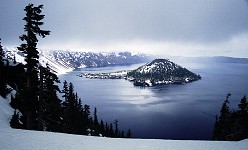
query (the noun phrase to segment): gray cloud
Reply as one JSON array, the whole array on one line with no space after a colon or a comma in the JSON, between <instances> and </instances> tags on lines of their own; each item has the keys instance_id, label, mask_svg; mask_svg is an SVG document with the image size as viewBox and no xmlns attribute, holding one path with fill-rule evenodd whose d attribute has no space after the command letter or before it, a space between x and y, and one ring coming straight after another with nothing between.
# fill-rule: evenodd
<instances>
[{"instance_id":1,"label":"gray cloud","mask_svg":"<svg viewBox=\"0 0 248 150\"><path fill-rule=\"evenodd\" d=\"M140 40L141 41L176 42L184 43L209 44L220 43L231 40L234 37L244 33L248 33L248 9L247 0L204 0L206 1L192 0L185 1L177 0L124 0L103 0L99 1L95 0L76 0L72 1L64 0L45 0L41 2L44 4L44 14L46 15L44 28L52 31L51 36L44 39L45 43L69 43L73 42L92 43L110 43ZM24 15L23 8L29 3L26 0L22 1L17 0L15 1L5 1L1 2L1 20L0 25L1 33L7 42L16 41L23 30L24 21L20 20ZM32 2L40 5L40 1L33 0Z\"/></svg>"},{"instance_id":2,"label":"gray cloud","mask_svg":"<svg viewBox=\"0 0 248 150\"><path fill-rule=\"evenodd\" d=\"M51 26L53 25L54 31L58 30L61 34L66 33L84 39L91 39L91 38L100 40L113 39L121 40L124 39L138 39L167 40L178 40L182 41L189 40L205 42L208 41L213 42L226 39L248 30L248 8L244 1L222 0L210 0L206 1L192 0L182 3L182 1L176 0L157 0L153 1L147 0L140 1L136 0L119 1L114 0L110 1L102 1L98 2L94 1L82 1L75 3L61 3L56 7L55 1L52 5L49 2L46 7L49 7L47 15Z\"/></svg>"}]
</instances>

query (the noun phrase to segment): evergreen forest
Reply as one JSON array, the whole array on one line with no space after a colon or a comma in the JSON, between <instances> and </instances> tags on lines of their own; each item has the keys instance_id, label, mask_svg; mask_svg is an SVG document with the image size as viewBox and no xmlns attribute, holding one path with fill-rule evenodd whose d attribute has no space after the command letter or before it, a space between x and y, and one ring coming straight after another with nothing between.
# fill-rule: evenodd
<instances>
[{"instance_id":1,"label":"evergreen forest","mask_svg":"<svg viewBox=\"0 0 248 150\"><path fill-rule=\"evenodd\" d=\"M62 90L58 87L59 79L54 70L47 64L43 67L39 62L39 53L37 45L39 40L51 34L50 30L44 30L40 27L45 23L41 21L46 17L42 13L43 5L36 6L33 4L29 4L24 8L25 16L23 19L25 23L24 28L24 33L19 37L22 42L17 48L20 53L22 53L25 59L25 64L17 63L15 59L6 58L6 56L0 39L0 95L4 98L11 94L11 101L10 103L11 107L15 109L14 113L10 122L10 126L13 128L44 131L59 132L73 134L100 136L124 138L131 138L132 134L130 128L126 133L118 128L119 124L117 119L112 123L104 122L103 120L99 120L97 116L97 108L94 108L93 115L91 112L90 106L82 103L81 99L74 90L73 83L64 81ZM63 94L62 98L59 98L58 93Z\"/></svg>"},{"instance_id":2,"label":"evergreen forest","mask_svg":"<svg viewBox=\"0 0 248 150\"><path fill-rule=\"evenodd\" d=\"M238 103L238 108L236 111L235 109L231 110L229 106L230 102L229 97L230 99L231 93L226 94L226 98L223 103L220 111L220 115L215 117L217 118L216 119L214 127L213 140L220 140L237 141L242 140L248 138L248 106L247 97L245 96L241 99L239 105Z\"/></svg>"}]
</instances>

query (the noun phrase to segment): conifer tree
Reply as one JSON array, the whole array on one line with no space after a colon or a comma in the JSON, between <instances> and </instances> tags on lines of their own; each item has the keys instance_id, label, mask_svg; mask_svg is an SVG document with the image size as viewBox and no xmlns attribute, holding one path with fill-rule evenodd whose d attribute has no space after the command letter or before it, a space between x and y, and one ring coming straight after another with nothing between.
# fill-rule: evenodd
<instances>
[{"instance_id":1,"label":"conifer tree","mask_svg":"<svg viewBox=\"0 0 248 150\"><path fill-rule=\"evenodd\" d=\"M99 129L99 133L101 133L104 137L105 135L105 129L103 120L101 120L100 123Z\"/></svg>"},{"instance_id":2,"label":"conifer tree","mask_svg":"<svg viewBox=\"0 0 248 150\"><path fill-rule=\"evenodd\" d=\"M115 137L115 136L112 123L110 123L109 132L109 137Z\"/></svg>"},{"instance_id":3,"label":"conifer tree","mask_svg":"<svg viewBox=\"0 0 248 150\"><path fill-rule=\"evenodd\" d=\"M19 119L19 113L15 112L17 111L15 110L13 115L12 116L10 123L10 126L13 128L21 128L21 125Z\"/></svg>"},{"instance_id":4,"label":"conifer tree","mask_svg":"<svg viewBox=\"0 0 248 150\"><path fill-rule=\"evenodd\" d=\"M8 92L7 86L5 81L5 77L4 76L5 72L4 69L5 71L4 58L4 51L1 44L1 38L0 40L0 96L3 96L1 97L6 98L6 95Z\"/></svg>"},{"instance_id":5,"label":"conifer tree","mask_svg":"<svg viewBox=\"0 0 248 150\"><path fill-rule=\"evenodd\" d=\"M90 126L90 117L89 119L90 113L90 106L85 104L83 108L83 119L82 117L83 121L83 123L82 121L83 125L82 128L85 133L84 132L85 136L87 133L88 135L87 130Z\"/></svg>"},{"instance_id":6,"label":"conifer tree","mask_svg":"<svg viewBox=\"0 0 248 150\"><path fill-rule=\"evenodd\" d=\"M94 111L94 125L97 126L98 126L99 123L98 122L97 112L97 108L95 106Z\"/></svg>"},{"instance_id":7,"label":"conifer tree","mask_svg":"<svg viewBox=\"0 0 248 150\"><path fill-rule=\"evenodd\" d=\"M246 96L244 96L241 100L239 106L238 104L239 109L239 113L242 115L246 115L248 112L248 104Z\"/></svg>"},{"instance_id":8,"label":"conifer tree","mask_svg":"<svg viewBox=\"0 0 248 150\"><path fill-rule=\"evenodd\" d=\"M105 128L105 135L106 137L110 137L110 131L108 123L106 121Z\"/></svg>"},{"instance_id":9,"label":"conifer tree","mask_svg":"<svg viewBox=\"0 0 248 150\"><path fill-rule=\"evenodd\" d=\"M38 114L37 114L39 107L38 91L39 92L38 86L39 84L38 79L38 75L39 53L37 49L37 45L38 41L37 36L39 36L43 38L50 34L50 32L51 31L43 30L39 27L45 24L41 21L44 19L44 15L41 14L43 7L43 5L35 6L32 4L27 5L24 10L26 12L26 16L23 19L26 23L24 27L24 31L27 33L20 36L20 39L25 42L18 47L18 50L22 52L25 56L26 66L25 64L27 80L26 87L24 91L24 96L23 98L25 111L24 115L26 115L27 121L26 125L27 125L26 129L33 129L37 128L35 126Z\"/></svg>"},{"instance_id":10,"label":"conifer tree","mask_svg":"<svg viewBox=\"0 0 248 150\"><path fill-rule=\"evenodd\" d=\"M68 84L66 80L63 82L63 88L62 93L63 93L65 94L61 97L64 97L64 102L66 102L68 98L69 93L68 95L69 91L68 93Z\"/></svg>"},{"instance_id":11,"label":"conifer tree","mask_svg":"<svg viewBox=\"0 0 248 150\"><path fill-rule=\"evenodd\" d=\"M133 137L132 136L131 130L129 129L128 128L127 136L125 137L129 138Z\"/></svg>"},{"instance_id":12,"label":"conifer tree","mask_svg":"<svg viewBox=\"0 0 248 150\"><path fill-rule=\"evenodd\" d=\"M64 131L67 133L72 133L72 129L73 121L72 123L73 112L74 102L73 98L74 92L73 84L71 83L69 83L69 88L67 82L68 81L64 81L63 90L61 91L65 94L64 95L63 97L65 98L63 104L62 102L63 106L63 121Z\"/></svg>"},{"instance_id":13,"label":"conifer tree","mask_svg":"<svg viewBox=\"0 0 248 150\"><path fill-rule=\"evenodd\" d=\"M123 138L125 138L125 134L124 131L121 131L120 137Z\"/></svg>"},{"instance_id":14,"label":"conifer tree","mask_svg":"<svg viewBox=\"0 0 248 150\"><path fill-rule=\"evenodd\" d=\"M229 124L230 116L229 118L230 110L228 105L229 103L229 98L231 95L229 92L226 96L226 98L223 103L220 111L220 116L218 119L217 117L215 122L214 129L213 139L218 140L223 139L225 138L225 134L229 133L229 127L228 127L230 123Z\"/></svg>"},{"instance_id":15,"label":"conifer tree","mask_svg":"<svg viewBox=\"0 0 248 150\"><path fill-rule=\"evenodd\" d=\"M236 110L230 111L228 106L229 102L229 100L228 100L231 94L227 94L226 99L223 104L220 113L221 113L219 118L216 115L216 119L214 127L213 139L216 140L241 140L247 138L248 138L248 125L247 127L248 122L247 103L246 96L243 97L240 102L239 106L239 110L237 112Z\"/></svg>"},{"instance_id":16,"label":"conifer tree","mask_svg":"<svg viewBox=\"0 0 248 150\"><path fill-rule=\"evenodd\" d=\"M119 133L118 124L118 120L116 118L114 122L115 128L115 137L119 137Z\"/></svg>"},{"instance_id":17,"label":"conifer tree","mask_svg":"<svg viewBox=\"0 0 248 150\"><path fill-rule=\"evenodd\" d=\"M1 44L1 37L0 40L0 66L4 66L4 52L3 48Z\"/></svg>"},{"instance_id":18,"label":"conifer tree","mask_svg":"<svg viewBox=\"0 0 248 150\"><path fill-rule=\"evenodd\" d=\"M80 134L84 134L85 132L83 125L83 108L81 98L80 99L77 95L77 92L76 94L77 105L76 107L77 111L76 109L77 113L77 116L76 117L78 121L76 122L78 122L77 125L78 123L77 128L77 133Z\"/></svg>"},{"instance_id":19,"label":"conifer tree","mask_svg":"<svg viewBox=\"0 0 248 150\"><path fill-rule=\"evenodd\" d=\"M54 73L53 73L48 64L47 64L46 68L42 67L40 67L40 69L41 79L40 77L41 82L40 89L42 89L40 95L40 107L42 112L44 113L41 120L43 120L44 118L45 126L46 130L50 131L54 131L57 132L62 131L62 110L61 101L58 97L56 93L60 91L58 85L55 84L60 82L56 74Z\"/></svg>"},{"instance_id":20,"label":"conifer tree","mask_svg":"<svg viewBox=\"0 0 248 150\"><path fill-rule=\"evenodd\" d=\"M224 102L223 103L220 113L220 119L219 117L220 122L222 122L226 121L228 113L230 112L229 105L228 107L229 102L229 98L231 95L229 92L226 96L226 98Z\"/></svg>"},{"instance_id":21,"label":"conifer tree","mask_svg":"<svg viewBox=\"0 0 248 150\"><path fill-rule=\"evenodd\" d=\"M97 109L95 106L94 111L94 116L93 123L93 127L95 131L95 135L98 135L98 131L99 133L98 128L99 126L97 114Z\"/></svg>"}]
</instances>

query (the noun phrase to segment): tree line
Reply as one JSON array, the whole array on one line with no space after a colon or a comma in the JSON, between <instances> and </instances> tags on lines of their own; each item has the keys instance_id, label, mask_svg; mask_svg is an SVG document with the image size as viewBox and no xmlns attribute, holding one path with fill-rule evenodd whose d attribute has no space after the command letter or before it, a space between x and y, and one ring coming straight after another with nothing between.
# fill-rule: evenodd
<instances>
[{"instance_id":1,"label":"tree line","mask_svg":"<svg viewBox=\"0 0 248 150\"><path fill-rule=\"evenodd\" d=\"M242 140L248 138L248 106L247 97L245 96L241 99L239 104L238 105L238 109L236 110L231 110L229 106L230 102L229 99L231 95L229 92L226 96L226 98L223 103L220 111L220 115L215 117L217 118L216 119L214 127L213 140L231 140L235 141Z\"/></svg>"},{"instance_id":2,"label":"tree line","mask_svg":"<svg viewBox=\"0 0 248 150\"><path fill-rule=\"evenodd\" d=\"M16 63L15 58L11 60L5 57L5 53L0 40L0 96L5 98L13 89L17 93L11 95L11 100L10 104L15 110L9 125L14 128L45 131L60 132L75 134L114 137L131 137L131 133L130 128L126 134L118 128L118 120L114 120L114 124L101 121L99 122L97 115L97 108L94 109L93 117L91 116L90 105L83 105L81 99L75 91L72 83L63 82L63 88L61 91L57 84L60 83L59 79L54 70L47 64L43 67L39 62L39 52L37 47L38 37L44 38L51 33L50 31L39 28L44 24L42 21L46 15L42 14L43 5L35 6L32 4L28 4L24 10L26 13L23 19L25 22L24 29L25 33L19 37L23 43L17 48L23 55L25 59L25 64ZM58 93L63 93L63 100L58 97Z\"/></svg>"}]
</instances>

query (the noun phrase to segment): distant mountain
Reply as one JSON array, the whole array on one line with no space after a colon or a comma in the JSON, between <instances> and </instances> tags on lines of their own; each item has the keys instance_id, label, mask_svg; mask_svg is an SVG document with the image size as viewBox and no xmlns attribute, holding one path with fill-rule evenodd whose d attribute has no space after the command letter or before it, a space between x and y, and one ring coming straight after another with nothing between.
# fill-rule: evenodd
<instances>
[{"instance_id":1,"label":"distant mountain","mask_svg":"<svg viewBox=\"0 0 248 150\"><path fill-rule=\"evenodd\" d=\"M128 52L118 52L104 53L84 52L80 52L62 51L42 51L41 54L57 61L61 61L66 63L74 68L89 67L102 67L114 65L126 65L140 63L146 62L150 60L151 59L147 56L149 55L141 54L135 54Z\"/></svg>"},{"instance_id":2,"label":"distant mountain","mask_svg":"<svg viewBox=\"0 0 248 150\"><path fill-rule=\"evenodd\" d=\"M54 58L49 55L44 55L43 51L42 53L41 51L39 61L42 64L40 65L46 66L47 62L48 63L50 68L55 72L58 74L64 74L64 73L72 71L74 69L71 65L67 63L62 61L58 61L54 59ZM24 59L24 54L20 52L15 48L4 48L4 51L7 53L5 54L8 59L10 59L14 60L14 58L15 58L17 62L25 64L26 63Z\"/></svg>"},{"instance_id":3,"label":"distant mountain","mask_svg":"<svg viewBox=\"0 0 248 150\"><path fill-rule=\"evenodd\" d=\"M194 73L174 63L167 59L156 59L151 62L127 73L127 78L132 81L134 81L134 85L141 86L152 86L162 84L182 84L194 81L201 79L201 76Z\"/></svg>"},{"instance_id":4,"label":"distant mountain","mask_svg":"<svg viewBox=\"0 0 248 150\"><path fill-rule=\"evenodd\" d=\"M72 71L74 69L88 67L101 67L117 65L127 65L131 64L142 63L150 61L152 59L148 56L150 55L140 54L135 54L128 52L117 52L105 53L83 52L62 51L56 50L57 51L40 50L40 63L44 66L47 62L51 68L59 74L61 74ZM14 59L14 57L16 58L17 62L21 62L25 64L24 58L22 53L21 53L14 48L5 48L5 50L6 54L9 59Z\"/></svg>"},{"instance_id":5,"label":"distant mountain","mask_svg":"<svg viewBox=\"0 0 248 150\"><path fill-rule=\"evenodd\" d=\"M192 63L190 62L195 63L241 63L245 64L243 63L248 63L248 58L240 58L230 57L222 56L206 57L189 57L173 56L166 56L166 58L170 58L168 59L175 61L173 62L184 63Z\"/></svg>"}]
</instances>

